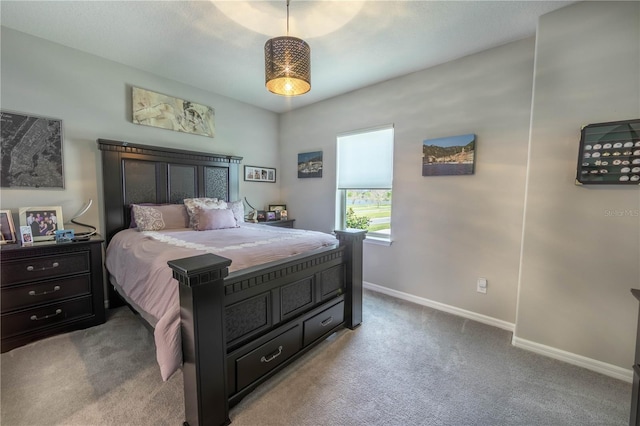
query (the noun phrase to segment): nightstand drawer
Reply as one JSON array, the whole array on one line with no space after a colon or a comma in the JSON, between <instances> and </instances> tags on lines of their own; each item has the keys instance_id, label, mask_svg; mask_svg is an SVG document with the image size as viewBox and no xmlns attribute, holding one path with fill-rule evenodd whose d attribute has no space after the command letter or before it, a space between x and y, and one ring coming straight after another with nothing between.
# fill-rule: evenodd
<instances>
[{"instance_id":1,"label":"nightstand drawer","mask_svg":"<svg viewBox=\"0 0 640 426\"><path fill-rule=\"evenodd\" d=\"M70 277L63 279L53 280L31 284L21 285L2 289L0 299L2 312L7 312L18 309L83 295L89 295L91 292L91 278L89 274L85 274L77 276Z\"/></svg>"},{"instance_id":2,"label":"nightstand drawer","mask_svg":"<svg viewBox=\"0 0 640 426\"><path fill-rule=\"evenodd\" d=\"M1 316L1 327L3 339L17 334L21 334L43 328L68 322L85 317L91 316L93 313L91 296L88 296L57 303L54 303L36 308L14 312Z\"/></svg>"},{"instance_id":3,"label":"nightstand drawer","mask_svg":"<svg viewBox=\"0 0 640 426\"><path fill-rule=\"evenodd\" d=\"M90 270L90 258L88 252L76 252L62 255L47 256L3 262L1 272L1 284L3 287L8 285L34 281L46 278L53 278L70 274L88 273Z\"/></svg>"},{"instance_id":4,"label":"nightstand drawer","mask_svg":"<svg viewBox=\"0 0 640 426\"><path fill-rule=\"evenodd\" d=\"M304 347L333 329L344 321L344 302L340 302L332 307L318 314L304 322Z\"/></svg>"},{"instance_id":5,"label":"nightstand drawer","mask_svg":"<svg viewBox=\"0 0 640 426\"><path fill-rule=\"evenodd\" d=\"M301 343L301 328L297 324L296 326L236 360L237 382L237 391L241 390L288 359L299 351Z\"/></svg>"}]
</instances>

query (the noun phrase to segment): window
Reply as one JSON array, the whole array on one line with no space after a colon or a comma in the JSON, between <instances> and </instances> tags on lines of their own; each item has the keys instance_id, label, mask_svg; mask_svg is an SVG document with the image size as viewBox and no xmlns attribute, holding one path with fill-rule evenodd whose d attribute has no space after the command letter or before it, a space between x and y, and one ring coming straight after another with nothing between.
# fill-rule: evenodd
<instances>
[{"instance_id":1,"label":"window","mask_svg":"<svg viewBox=\"0 0 640 426\"><path fill-rule=\"evenodd\" d=\"M368 236L390 240L391 234L392 185L393 171L393 145L394 131L393 126L381 127L342 134L337 137L337 206L336 219L338 227L348 227L368 230Z\"/></svg>"}]
</instances>

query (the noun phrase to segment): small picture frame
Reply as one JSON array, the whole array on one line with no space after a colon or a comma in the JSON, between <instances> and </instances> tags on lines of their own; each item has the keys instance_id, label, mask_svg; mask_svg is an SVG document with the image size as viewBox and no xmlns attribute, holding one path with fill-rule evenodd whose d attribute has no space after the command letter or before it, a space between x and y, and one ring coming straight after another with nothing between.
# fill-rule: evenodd
<instances>
[{"instance_id":1,"label":"small picture frame","mask_svg":"<svg viewBox=\"0 0 640 426\"><path fill-rule=\"evenodd\" d=\"M73 229L63 229L55 231L55 239L56 243L68 243L73 242L75 235L74 236L75 233Z\"/></svg>"},{"instance_id":2,"label":"small picture frame","mask_svg":"<svg viewBox=\"0 0 640 426\"><path fill-rule=\"evenodd\" d=\"M263 210L257 210L256 217L256 218L258 222L262 222L266 221L266 212Z\"/></svg>"},{"instance_id":3,"label":"small picture frame","mask_svg":"<svg viewBox=\"0 0 640 426\"><path fill-rule=\"evenodd\" d=\"M286 205L282 204L275 204L273 205L269 205L268 211L279 211L286 210Z\"/></svg>"},{"instance_id":4,"label":"small picture frame","mask_svg":"<svg viewBox=\"0 0 640 426\"><path fill-rule=\"evenodd\" d=\"M275 213L275 220L281 220L281 211L286 210L286 205L282 204L278 204L276 205L269 205L269 211L274 211Z\"/></svg>"},{"instance_id":5,"label":"small picture frame","mask_svg":"<svg viewBox=\"0 0 640 426\"><path fill-rule=\"evenodd\" d=\"M288 215L287 210L281 210L279 211L280 215L280 220L286 220L288 219Z\"/></svg>"},{"instance_id":6,"label":"small picture frame","mask_svg":"<svg viewBox=\"0 0 640 426\"><path fill-rule=\"evenodd\" d=\"M29 226L20 226L20 228L21 242L23 246L29 246L33 244L32 228Z\"/></svg>"},{"instance_id":7,"label":"small picture frame","mask_svg":"<svg viewBox=\"0 0 640 426\"><path fill-rule=\"evenodd\" d=\"M16 242L16 234L12 214L10 210L0 210L0 233L1 235L0 244L11 244Z\"/></svg>"},{"instance_id":8,"label":"small picture frame","mask_svg":"<svg viewBox=\"0 0 640 426\"><path fill-rule=\"evenodd\" d=\"M244 165L244 181L276 183L276 169L274 168Z\"/></svg>"},{"instance_id":9,"label":"small picture frame","mask_svg":"<svg viewBox=\"0 0 640 426\"><path fill-rule=\"evenodd\" d=\"M34 242L40 241L55 240L55 231L64 229L61 206L47 206L45 207L24 207L19 209L19 213L21 229L24 225L30 227L32 236Z\"/></svg>"},{"instance_id":10,"label":"small picture frame","mask_svg":"<svg viewBox=\"0 0 640 426\"><path fill-rule=\"evenodd\" d=\"M267 211L266 214L266 220L269 221L273 221L277 220L276 216L276 212L274 211Z\"/></svg>"}]
</instances>

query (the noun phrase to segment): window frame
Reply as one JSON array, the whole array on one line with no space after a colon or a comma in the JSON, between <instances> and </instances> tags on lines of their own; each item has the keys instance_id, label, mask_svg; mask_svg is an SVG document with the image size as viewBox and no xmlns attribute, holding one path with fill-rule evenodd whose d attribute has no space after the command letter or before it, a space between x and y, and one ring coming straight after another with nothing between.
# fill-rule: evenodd
<instances>
[{"instance_id":1,"label":"window frame","mask_svg":"<svg viewBox=\"0 0 640 426\"><path fill-rule=\"evenodd\" d=\"M339 184L339 176L336 176L336 204L335 221L338 229L344 229L346 226L347 200L347 192L351 189L342 189L338 188ZM393 210L393 182L391 182L391 188L377 188L373 189L369 188L368 190L384 190L391 191L391 213L389 217L389 232L367 232L365 241L374 242L385 245L390 245L392 240L393 228L392 214ZM339 149L338 142L339 138L351 135L356 135L378 131L392 129L391 149L394 150L395 146L395 126L391 124L345 132L336 135L336 170L339 174ZM391 158L391 168L393 171L393 155Z\"/></svg>"}]
</instances>

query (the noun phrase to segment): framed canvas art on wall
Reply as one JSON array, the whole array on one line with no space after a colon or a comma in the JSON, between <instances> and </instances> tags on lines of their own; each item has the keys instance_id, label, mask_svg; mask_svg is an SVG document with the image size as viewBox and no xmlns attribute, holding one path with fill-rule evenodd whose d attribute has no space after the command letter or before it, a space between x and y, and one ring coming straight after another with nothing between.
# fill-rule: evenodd
<instances>
[{"instance_id":1,"label":"framed canvas art on wall","mask_svg":"<svg viewBox=\"0 0 640 426\"><path fill-rule=\"evenodd\" d=\"M322 151L315 151L317 152L299 153L298 156L298 178L321 178L323 169L323 155Z\"/></svg>"},{"instance_id":2,"label":"framed canvas art on wall","mask_svg":"<svg viewBox=\"0 0 640 426\"><path fill-rule=\"evenodd\" d=\"M464 175L474 174L475 170L476 137L474 133L456 136L446 137L431 139L427 139L423 141L423 153L422 176Z\"/></svg>"},{"instance_id":3,"label":"framed canvas art on wall","mask_svg":"<svg viewBox=\"0 0 640 426\"><path fill-rule=\"evenodd\" d=\"M2 165L0 172L0 186L6 188L64 188L63 160L62 147L62 120L15 112L1 111L0 116L0 144L2 148L0 155L0 161Z\"/></svg>"},{"instance_id":4,"label":"framed canvas art on wall","mask_svg":"<svg viewBox=\"0 0 640 426\"><path fill-rule=\"evenodd\" d=\"M215 113L213 108L193 102L139 88L132 87L132 101L133 123L210 137L214 138L215 132L214 119Z\"/></svg>"}]
</instances>

